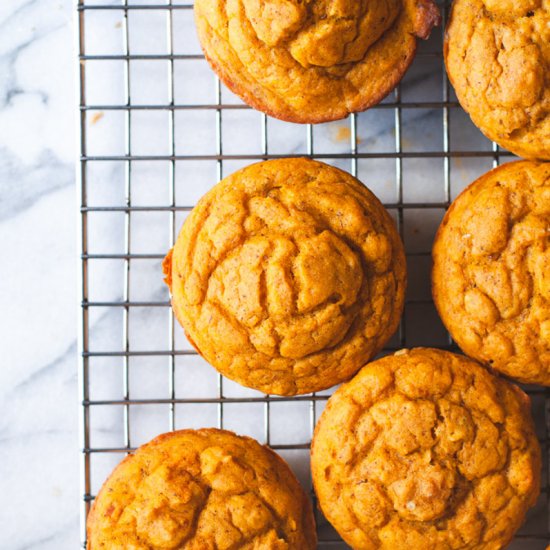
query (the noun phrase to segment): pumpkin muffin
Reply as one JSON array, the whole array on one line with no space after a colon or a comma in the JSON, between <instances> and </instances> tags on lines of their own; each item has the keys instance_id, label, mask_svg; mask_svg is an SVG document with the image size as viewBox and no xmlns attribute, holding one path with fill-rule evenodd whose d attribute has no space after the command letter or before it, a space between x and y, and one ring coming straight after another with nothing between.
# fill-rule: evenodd
<instances>
[{"instance_id":1,"label":"pumpkin muffin","mask_svg":"<svg viewBox=\"0 0 550 550\"><path fill-rule=\"evenodd\" d=\"M113 550L132 549L163 550L176 548L184 550L231 549L315 550L316 536L311 503L288 466L276 453L252 439L238 436L228 431L212 429L178 431L161 435L142 447L122 461L104 484L91 509L87 524L88 550Z\"/></svg>"},{"instance_id":2,"label":"pumpkin muffin","mask_svg":"<svg viewBox=\"0 0 550 550\"><path fill-rule=\"evenodd\" d=\"M454 339L465 353L506 375L527 383L550 385L550 164L531 161L521 161L504 165L487 173L462 192L449 209L437 233L433 249L432 287L434 300L444 323Z\"/></svg>"},{"instance_id":3,"label":"pumpkin muffin","mask_svg":"<svg viewBox=\"0 0 550 550\"><path fill-rule=\"evenodd\" d=\"M473 360L441 350L419 348L401 351L369 364L330 398L316 428L312 448L312 476L321 509L346 542L354 549L421 550L487 550L504 548L523 521L527 509L534 505L539 492L541 460L540 451L529 409L529 398L516 386L492 375Z\"/></svg>"},{"instance_id":4,"label":"pumpkin muffin","mask_svg":"<svg viewBox=\"0 0 550 550\"><path fill-rule=\"evenodd\" d=\"M267 161L249 166L224 179L202 198L186 220L174 247L164 261L165 279L171 290L172 306L190 341L201 355L224 375L242 384L265 392L283 395L302 394L327 388L349 378L385 344L397 327L403 306L406 277L404 251L393 222L377 198L355 178L337 168L302 158Z\"/></svg>"},{"instance_id":5,"label":"pumpkin muffin","mask_svg":"<svg viewBox=\"0 0 550 550\"><path fill-rule=\"evenodd\" d=\"M448 74L462 107L468 112L474 122L487 137L519 156L535 159L550 159L550 4L545 0L454 0L446 32L445 57Z\"/></svg>"},{"instance_id":6,"label":"pumpkin muffin","mask_svg":"<svg viewBox=\"0 0 550 550\"><path fill-rule=\"evenodd\" d=\"M314 123L342 119L352 112L365 110L381 101L399 82L414 58L418 38L427 39L433 26L440 23L439 10L433 0L218 0L196 0L194 7L199 38L207 60L224 83L248 104L274 117L293 122Z\"/></svg>"}]
</instances>

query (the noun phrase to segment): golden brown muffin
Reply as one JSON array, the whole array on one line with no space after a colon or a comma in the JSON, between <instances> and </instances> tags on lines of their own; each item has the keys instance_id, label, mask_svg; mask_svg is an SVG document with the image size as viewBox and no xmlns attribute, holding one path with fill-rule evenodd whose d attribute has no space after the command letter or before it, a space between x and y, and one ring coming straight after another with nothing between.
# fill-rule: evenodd
<instances>
[{"instance_id":1,"label":"golden brown muffin","mask_svg":"<svg viewBox=\"0 0 550 550\"><path fill-rule=\"evenodd\" d=\"M312 448L312 475L321 510L347 543L357 550L496 550L504 547L522 523L526 512L536 501L540 486L541 455L529 409L529 398L516 386L494 376L470 359L440 350L421 348L401 351L369 364L330 398L316 428Z\"/></svg>"},{"instance_id":2,"label":"golden brown muffin","mask_svg":"<svg viewBox=\"0 0 550 550\"><path fill-rule=\"evenodd\" d=\"M176 431L159 436L122 461L104 484L91 509L87 524L88 550L163 550L170 549L193 550L313 550L316 546L316 535L311 503L285 461L270 449L249 438L238 436L231 432L214 429Z\"/></svg>"},{"instance_id":3,"label":"golden brown muffin","mask_svg":"<svg viewBox=\"0 0 550 550\"><path fill-rule=\"evenodd\" d=\"M519 156L536 159L550 159L550 4L545 0L454 0L446 32L445 57L448 74L462 107L469 113L473 121L487 137Z\"/></svg>"},{"instance_id":4,"label":"golden brown muffin","mask_svg":"<svg viewBox=\"0 0 550 550\"><path fill-rule=\"evenodd\" d=\"M268 161L247 167L226 178L202 198L185 222L174 248L164 262L166 281L170 287L174 312L198 352L224 375L242 384L265 392L283 395L302 394L327 388L347 379L381 348L397 327L403 306L406 275L404 252L393 222L377 198L355 178L340 170L319 162L299 158Z\"/></svg>"},{"instance_id":5,"label":"golden brown muffin","mask_svg":"<svg viewBox=\"0 0 550 550\"><path fill-rule=\"evenodd\" d=\"M454 201L441 224L434 243L432 282L433 297L443 322L457 343L465 353L509 376L528 383L550 384L550 164L531 161L522 161L504 165L488 173L473 183Z\"/></svg>"},{"instance_id":6,"label":"golden brown muffin","mask_svg":"<svg viewBox=\"0 0 550 550\"><path fill-rule=\"evenodd\" d=\"M220 0L195 0L195 14L200 42L208 61L224 83L248 104L274 117L293 122L312 123L341 119L353 112L365 110L381 101L399 82L414 58L418 38L427 39L433 26L439 24L440 14L433 0Z\"/></svg>"}]
</instances>

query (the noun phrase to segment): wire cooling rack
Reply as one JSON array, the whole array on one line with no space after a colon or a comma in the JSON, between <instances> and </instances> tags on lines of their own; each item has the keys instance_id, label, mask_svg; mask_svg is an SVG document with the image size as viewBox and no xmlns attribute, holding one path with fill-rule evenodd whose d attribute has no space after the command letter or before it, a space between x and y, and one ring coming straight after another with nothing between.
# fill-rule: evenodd
<instances>
[{"instance_id":1,"label":"wire cooling rack","mask_svg":"<svg viewBox=\"0 0 550 550\"><path fill-rule=\"evenodd\" d=\"M407 252L409 287L403 322L385 351L420 345L452 348L451 340L438 319L429 290L430 250L433 236L446 208L462 188L489 169L513 158L481 136L458 105L446 78L442 57L442 29L435 30L430 41L421 44L416 60L400 86L378 106L340 122L315 126L282 123L250 109L225 89L210 71L197 45L193 27L193 5L161 0L77 0L80 118L79 206L81 214L81 317L79 379L81 407L81 545L85 546L85 523L90 504L105 478L125 454L160 432L188 427L215 426L248 434L273 447L288 461L306 488L312 489L309 474L309 445L315 423L331 392L289 398L268 396L241 387L215 373L189 346L171 314L168 294L161 282L161 260L174 241L181 223L198 198L221 178L244 165L264 159L304 155L339 166L360 178L380 197L395 218ZM541 497L510 548L542 550L550 539L548 488L549 392L529 387L537 429L543 449L543 486ZM319 548L347 548L318 511ZM440 4L445 20L449 2Z\"/></svg>"}]
</instances>

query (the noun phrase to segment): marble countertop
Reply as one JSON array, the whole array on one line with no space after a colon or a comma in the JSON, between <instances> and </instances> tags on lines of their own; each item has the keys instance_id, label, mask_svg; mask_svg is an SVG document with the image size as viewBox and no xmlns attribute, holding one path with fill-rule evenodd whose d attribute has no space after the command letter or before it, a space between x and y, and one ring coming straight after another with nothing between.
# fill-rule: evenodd
<instances>
[{"instance_id":1,"label":"marble countertop","mask_svg":"<svg viewBox=\"0 0 550 550\"><path fill-rule=\"evenodd\" d=\"M78 443L76 358L77 354L77 296L76 229L77 219L74 166L75 152L73 27L73 6L71 0L3 0L0 4L0 248L4 260L0 263L0 308L2 319L0 386L0 475L2 491L0 547L12 550L74 548L78 540L78 517L79 467L76 451Z\"/></svg>"},{"instance_id":2,"label":"marble countertop","mask_svg":"<svg viewBox=\"0 0 550 550\"><path fill-rule=\"evenodd\" d=\"M2 493L0 547L12 550L77 548L79 540L80 489L78 420L77 347L78 305L83 295L78 283L78 208L75 172L77 154L74 31L74 4L72 0L4 0L0 4L0 246L4 260L0 265L0 309L2 316L0 387L0 474ZM160 108L170 103L170 63L166 60L131 60L130 91L132 105L160 107L131 112L130 154L150 158L131 165L131 218L125 218L127 131L125 110L104 107L126 104L124 60L86 60L86 103L92 107L85 116L88 161L86 170L88 253L106 258L88 261L89 301L100 305L89 307L90 338L88 351L108 354L90 358L90 400L124 400L124 361L117 354L125 350L123 308L115 306L124 299L157 306L131 308L128 317L128 348L138 352L191 349L177 326L172 341L167 289L162 282L160 261L187 213L162 210L174 200L177 206L191 207L218 179L217 160L183 160L186 155L216 156L216 110L168 110ZM402 151L412 154L401 162L403 202L433 205L405 210L402 233L410 259L409 295L418 301L406 307L406 345L444 345L448 339L430 301L428 252L446 203L444 159L422 153L445 151L444 110L436 106L444 97L440 29L420 49L421 54L403 81L401 100L410 105L428 102L402 111ZM177 428L220 425L218 405L180 404L172 415L168 404L131 405L126 434L123 406L93 406L89 415L92 448L134 447L173 426ZM221 87L221 102L238 106L222 113L223 153L232 157L220 165L225 176L267 150L273 154L307 154L307 127L266 119L255 111L239 108L240 100ZM275 403L268 412L263 404L246 401L262 395L225 380L221 391L235 403L224 405L223 426L276 445L306 445L312 433L310 403ZM133 400L167 399L173 391L177 398L217 398L219 390L217 374L198 357L161 355L132 357L129 362L128 392ZM356 173L390 208L395 217L400 196L395 158L364 158L355 165L348 159L329 156L350 151L349 120L314 127L311 134L314 153L327 156L326 161ZM176 104L204 105L217 102L215 78L203 59L185 58L200 53L194 32L191 9L173 12L173 51L181 57L174 61L173 99ZM454 150L484 152L484 156L453 158L449 164L449 193L451 197L492 166L491 146L459 108L449 108L449 141ZM123 10L93 10L86 14L85 54L99 56L122 56L125 52ZM129 15L129 53L164 55L170 53L165 10L133 10ZM393 153L396 145L394 108L379 108L357 116L358 151L368 153ZM91 491L94 495L123 452L96 453L91 460ZM307 449L281 451L305 485L309 484ZM537 532L545 523L544 510L531 516L524 533ZM125 295L125 262L119 257L128 248L130 253L148 257L132 261ZM121 5L118 0L88 0L89 4ZM131 0L129 4L164 4L163 0ZM544 398L533 403L543 419ZM92 211L105 206L116 207L112 212ZM270 415L271 432L266 434L266 414ZM182 157L172 165L171 154ZM138 211L154 205L155 211ZM318 416L323 402L314 407ZM384 102L395 102L393 93Z\"/></svg>"}]
</instances>

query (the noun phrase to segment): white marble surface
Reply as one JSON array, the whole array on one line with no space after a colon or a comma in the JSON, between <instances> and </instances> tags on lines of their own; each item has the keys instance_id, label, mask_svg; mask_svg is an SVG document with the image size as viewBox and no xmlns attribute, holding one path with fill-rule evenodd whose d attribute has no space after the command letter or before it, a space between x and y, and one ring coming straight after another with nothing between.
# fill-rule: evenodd
<instances>
[{"instance_id":1,"label":"white marble surface","mask_svg":"<svg viewBox=\"0 0 550 550\"><path fill-rule=\"evenodd\" d=\"M2 316L0 387L0 549L76 549L79 541L79 460L76 326L81 289L77 287L77 209L74 167L77 150L72 17L74 8L71 0L3 0L0 4L0 246L0 309ZM215 111L176 110L174 117L174 150L177 155L211 155L216 153ZM403 199L408 202L442 203L445 199L442 159L410 158L403 161ZM170 350L169 307L131 307L129 317L129 346L132 351ZM89 161L86 171L87 207L122 206L126 203L124 161ZM262 115L250 110L225 110L222 116L223 153L242 156L262 154ZM170 206L170 164L169 160L132 162L131 201L133 206ZM133 111L131 121L131 153L135 155L170 155L170 112L165 110ZM100 108L86 115L87 155L125 155L125 112ZM402 147L406 152L443 151L442 109L404 109L402 114ZM166 399L169 395L170 357L132 357L129 362L129 390L131 399ZM131 61L130 94L134 105L165 105L170 101L168 61ZM177 104L216 103L215 78L203 60L174 61L174 99ZM124 54L124 27L122 10L88 11L85 21L86 55ZM124 61L86 61L87 105L124 105ZM132 212L130 253L163 255L171 244L170 212ZM310 403L277 403L270 407L271 443L277 445L308 443L311 430ZM132 54L167 54L167 12L130 10L129 47ZM358 151L372 153L395 152L394 109L375 109L357 116ZM177 398L218 397L217 374L199 358L177 356L175 363L175 393ZM441 59L420 56L402 83L402 101L439 102L443 96ZM88 253L93 254L122 254L125 250L125 216L123 212L91 212L88 216ZM216 162L179 160L175 166L175 198L177 206L190 206L216 182ZM90 307L90 352L124 351L122 307ZM89 260L89 301L120 302L124 297L124 260ZM123 361L119 356L90 358L90 400L119 400L123 399ZM90 414L91 447L116 448L124 445L123 407L93 405ZM129 300L167 302L158 258L131 261ZM446 336L431 304L411 304L406 313L408 346L446 344ZM169 408L166 404L130 406L130 444L135 447L169 428ZM358 175L389 206L398 200L394 158L359 160ZM427 252L443 209L407 209L403 235L408 252ZM224 404L223 426L265 441L265 407L261 403ZM267 120L268 151L274 154L307 153L305 127ZM490 146L459 109L450 109L450 143L456 150L490 150ZM349 121L314 127L313 143L316 154L349 153ZM453 196L492 165L492 157L456 159L451 162L451 191ZM175 427L218 426L217 405L177 405ZM199 54L190 10L174 11L174 53ZM409 298L429 300L428 258L410 258ZM123 453L93 453L91 460L91 491L94 495ZM309 485L307 450L282 451L304 484ZM254 397L260 394L224 380L223 391L226 397ZM524 532L533 533L544 524L544 512L533 515ZM244 159L223 161L224 176L250 161ZM175 350L190 349L180 330L175 329ZM440 46L440 31L420 51L436 51ZM223 103L241 102L222 88ZM350 160L326 159L350 171ZM133 0L130 4L163 4L162 0ZM89 0L89 4L121 4L112 0ZM534 406L541 413L545 403L539 399ZM177 228L186 214L176 213Z\"/></svg>"},{"instance_id":2,"label":"white marble surface","mask_svg":"<svg viewBox=\"0 0 550 550\"><path fill-rule=\"evenodd\" d=\"M78 485L76 379L76 249L75 228L77 222L74 179L75 144L72 33L72 6L70 0L3 0L0 4L0 249L3 260L0 264L0 309L2 321L0 384L0 525L0 548L16 550L30 548L58 549L75 547L78 535Z\"/></svg>"}]
</instances>

